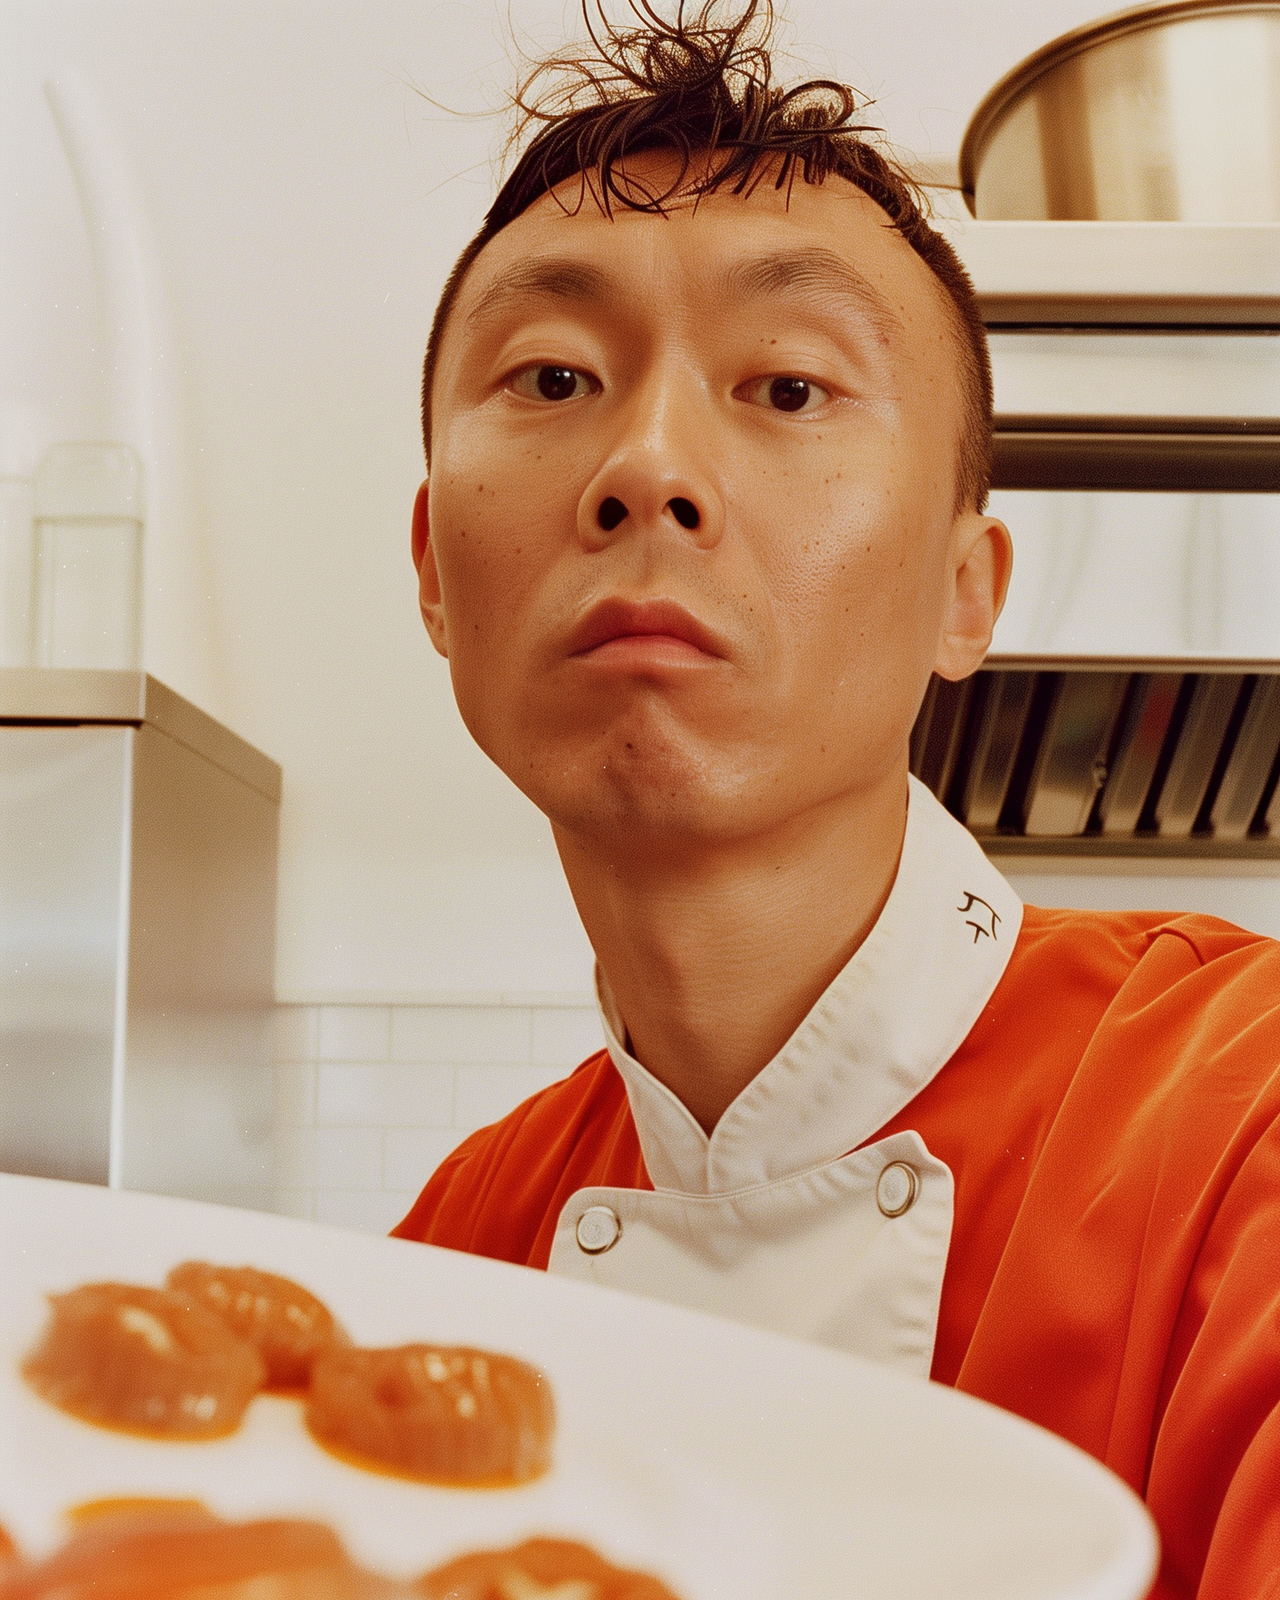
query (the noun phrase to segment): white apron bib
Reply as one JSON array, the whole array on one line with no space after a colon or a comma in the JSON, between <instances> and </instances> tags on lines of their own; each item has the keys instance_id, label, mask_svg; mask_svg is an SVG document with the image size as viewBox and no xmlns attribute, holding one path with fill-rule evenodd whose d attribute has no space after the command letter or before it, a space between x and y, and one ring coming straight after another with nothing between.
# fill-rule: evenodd
<instances>
[{"instance_id":1,"label":"white apron bib","mask_svg":"<svg viewBox=\"0 0 1280 1600\"><path fill-rule=\"evenodd\" d=\"M645 1293L853 1353L924 1377L929 1373L952 1219L952 1178L947 1166L930 1155L917 1133L903 1132L810 1171L730 1194L698 1195L599 1188L578 1191L560 1215L549 1270L584 1281Z\"/></svg>"}]
</instances>

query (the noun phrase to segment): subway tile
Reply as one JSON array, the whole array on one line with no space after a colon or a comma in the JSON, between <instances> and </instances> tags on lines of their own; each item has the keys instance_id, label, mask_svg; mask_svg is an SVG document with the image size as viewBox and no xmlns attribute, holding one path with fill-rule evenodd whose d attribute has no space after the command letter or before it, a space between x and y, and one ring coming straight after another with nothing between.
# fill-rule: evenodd
<instances>
[{"instance_id":1,"label":"subway tile","mask_svg":"<svg viewBox=\"0 0 1280 1600\"><path fill-rule=\"evenodd\" d=\"M495 1006L429 1006L393 1008L391 1059L397 1062L438 1062L443 1063L494 1062L525 1064L530 1061L530 1008Z\"/></svg>"},{"instance_id":2,"label":"subway tile","mask_svg":"<svg viewBox=\"0 0 1280 1600\"><path fill-rule=\"evenodd\" d=\"M386 1006L326 1006L319 1008L319 1037L318 1059L326 1061L386 1062L390 1056L390 1009Z\"/></svg>"},{"instance_id":3,"label":"subway tile","mask_svg":"<svg viewBox=\"0 0 1280 1600\"><path fill-rule=\"evenodd\" d=\"M315 1194L311 1188L276 1188L272 1194L272 1209L274 1213L303 1220L314 1220Z\"/></svg>"},{"instance_id":4,"label":"subway tile","mask_svg":"<svg viewBox=\"0 0 1280 1600\"><path fill-rule=\"evenodd\" d=\"M449 1127L452 1123L454 1068L436 1064L401 1065L323 1064L317 1070L317 1123L328 1126Z\"/></svg>"},{"instance_id":5,"label":"subway tile","mask_svg":"<svg viewBox=\"0 0 1280 1600\"><path fill-rule=\"evenodd\" d=\"M388 1086L387 1109L384 1125L390 1128L398 1127L447 1128L452 1125L456 1074L454 1067L435 1064L395 1065L386 1068L386 1082Z\"/></svg>"},{"instance_id":6,"label":"subway tile","mask_svg":"<svg viewBox=\"0 0 1280 1600\"><path fill-rule=\"evenodd\" d=\"M315 1121L316 1066L309 1062L283 1062L275 1064L274 1073L275 1107L275 1127L312 1127Z\"/></svg>"},{"instance_id":7,"label":"subway tile","mask_svg":"<svg viewBox=\"0 0 1280 1600\"><path fill-rule=\"evenodd\" d=\"M361 1230L385 1235L404 1215L412 1201L406 1202L401 1194L379 1191L340 1189L321 1189L316 1196L316 1220L327 1225Z\"/></svg>"},{"instance_id":8,"label":"subway tile","mask_svg":"<svg viewBox=\"0 0 1280 1600\"><path fill-rule=\"evenodd\" d=\"M277 1062L286 1063L314 1061L318 1056L319 1012L315 1006L276 1006L273 1018L273 1059Z\"/></svg>"},{"instance_id":9,"label":"subway tile","mask_svg":"<svg viewBox=\"0 0 1280 1600\"><path fill-rule=\"evenodd\" d=\"M318 1128L315 1132L315 1184L318 1189L377 1189L382 1187L382 1132L376 1128Z\"/></svg>"},{"instance_id":10,"label":"subway tile","mask_svg":"<svg viewBox=\"0 0 1280 1600\"><path fill-rule=\"evenodd\" d=\"M604 1047L603 1029L598 1012L594 1007L534 1007L532 1011L532 1060L536 1065L557 1066L570 1069Z\"/></svg>"},{"instance_id":11,"label":"subway tile","mask_svg":"<svg viewBox=\"0 0 1280 1600\"><path fill-rule=\"evenodd\" d=\"M274 1135L274 1183L278 1189L313 1187L316 1181L316 1157L315 1130L307 1128L277 1128Z\"/></svg>"},{"instance_id":12,"label":"subway tile","mask_svg":"<svg viewBox=\"0 0 1280 1600\"><path fill-rule=\"evenodd\" d=\"M456 1071L454 1113L455 1127L469 1130L498 1120L532 1094L565 1076L564 1068L525 1066L489 1065L460 1065Z\"/></svg>"},{"instance_id":13,"label":"subway tile","mask_svg":"<svg viewBox=\"0 0 1280 1600\"><path fill-rule=\"evenodd\" d=\"M317 1070L316 1120L319 1126L336 1127L375 1127L381 1125L385 1117L384 1066L377 1064L348 1064L322 1063Z\"/></svg>"},{"instance_id":14,"label":"subway tile","mask_svg":"<svg viewBox=\"0 0 1280 1600\"><path fill-rule=\"evenodd\" d=\"M393 1219L388 1226L387 1232L405 1218L418 1197L420 1189L406 1190L397 1190L388 1188L383 1191L391 1208Z\"/></svg>"},{"instance_id":15,"label":"subway tile","mask_svg":"<svg viewBox=\"0 0 1280 1600\"><path fill-rule=\"evenodd\" d=\"M466 1136L456 1129L390 1129L385 1133L383 1180L386 1189L411 1193L410 1204L443 1160Z\"/></svg>"}]
</instances>

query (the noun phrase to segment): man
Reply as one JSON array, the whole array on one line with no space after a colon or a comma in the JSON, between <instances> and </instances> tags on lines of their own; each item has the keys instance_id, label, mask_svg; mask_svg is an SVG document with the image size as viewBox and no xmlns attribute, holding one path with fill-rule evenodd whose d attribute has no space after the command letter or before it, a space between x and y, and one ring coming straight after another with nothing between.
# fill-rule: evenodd
<instances>
[{"instance_id":1,"label":"man","mask_svg":"<svg viewBox=\"0 0 1280 1600\"><path fill-rule=\"evenodd\" d=\"M675 1299L832 1344L963 1388L1053 1429L1103 1459L1149 1501L1164 1536L1161 1596L1280 1596L1280 1076L1280 955L1271 943L1207 918L1025 910L967 833L907 774L908 736L931 673L961 679L982 662L1010 575L1009 534L984 508L992 400L973 290L894 169L855 133L850 92L825 84L781 95L751 11L738 20L608 34L551 110L445 290L428 353L423 399L430 470L413 521L423 616L476 741L549 817L568 880L595 951L608 1050L461 1146L430 1181L399 1234Z\"/></svg>"}]
</instances>

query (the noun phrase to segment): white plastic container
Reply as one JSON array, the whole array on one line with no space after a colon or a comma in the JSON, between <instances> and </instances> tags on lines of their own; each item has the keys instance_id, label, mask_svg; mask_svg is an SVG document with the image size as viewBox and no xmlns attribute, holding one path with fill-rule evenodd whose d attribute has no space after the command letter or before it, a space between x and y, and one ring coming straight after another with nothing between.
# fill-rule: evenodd
<instances>
[{"instance_id":1,"label":"white plastic container","mask_svg":"<svg viewBox=\"0 0 1280 1600\"><path fill-rule=\"evenodd\" d=\"M142 500L140 462L129 446L109 443L64 443L53 446L42 461L35 479L34 574L32 664L45 667L137 669L141 664Z\"/></svg>"}]
</instances>

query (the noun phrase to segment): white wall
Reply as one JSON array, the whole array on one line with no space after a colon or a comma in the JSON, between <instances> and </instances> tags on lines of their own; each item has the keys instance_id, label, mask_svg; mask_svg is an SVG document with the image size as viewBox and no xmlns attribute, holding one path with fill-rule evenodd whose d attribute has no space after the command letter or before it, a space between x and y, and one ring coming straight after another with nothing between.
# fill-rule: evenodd
<instances>
[{"instance_id":1,"label":"white wall","mask_svg":"<svg viewBox=\"0 0 1280 1600\"><path fill-rule=\"evenodd\" d=\"M407 547L409 509L421 471L416 392L422 347L441 280L490 199L500 122L439 114L411 86L470 111L492 103L510 75L499 0L0 0L0 470L21 470L39 438L100 436L112 430L111 387L84 219L40 85L49 73L77 63L96 87L136 178L171 292L198 501L188 530L210 574L200 598L214 662L198 698L285 766L278 976L282 997L299 1002L403 1002L455 994L583 996L590 955L561 880L545 823L470 744L418 621ZM881 96L875 115L903 148L951 153L980 94L1026 51L1106 7L1089 0L851 5L837 0L795 0L793 30L816 67L866 83ZM512 0L511 16L535 49L562 34L559 0ZM181 690L192 686L179 651L154 664Z\"/></svg>"},{"instance_id":2,"label":"white wall","mask_svg":"<svg viewBox=\"0 0 1280 1600\"><path fill-rule=\"evenodd\" d=\"M278 1007L275 1060L275 1210L325 1223L385 1232L404 1216L435 1167L470 1131L499 1119L525 1098L562 1077L604 1045L600 1019L594 1006L522 1005L331 1005Z\"/></svg>"}]
</instances>

